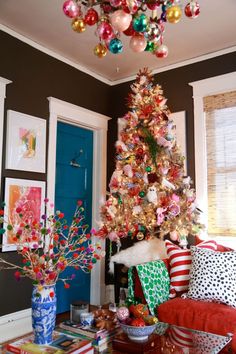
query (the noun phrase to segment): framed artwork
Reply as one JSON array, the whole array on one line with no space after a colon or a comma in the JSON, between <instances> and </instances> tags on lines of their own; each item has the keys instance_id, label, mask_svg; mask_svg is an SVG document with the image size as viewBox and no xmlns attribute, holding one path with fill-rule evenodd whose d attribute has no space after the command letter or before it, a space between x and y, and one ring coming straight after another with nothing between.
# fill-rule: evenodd
<instances>
[{"instance_id":1,"label":"framed artwork","mask_svg":"<svg viewBox=\"0 0 236 354\"><path fill-rule=\"evenodd\" d=\"M29 171L34 172L45 173L46 153L46 120L14 111L8 109L7 116L7 131L6 154L6 169Z\"/></svg>"},{"instance_id":2,"label":"framed artwork","mask_svg":"<svg viewBox=\"0 0 236 354\"><path fill-rule=\"evenodd\" d=\"M18 179L10 178L6 178L5 183L5 207L4 212L5 218L4 225L4 229L7 230L3 235L2 242L2 252L16 250L16 242L14 239L14 232L6 229L9 222L13 225L16 230L22 220L27 219L28 223L30 220L38 222L40 221L41 217L44 213L45 184L45 182L41 181ZM20 207L22 210L23 217L21 218L17 215L16 208Z\"/></svg>"},{"instance_id":3,"label":"framed artwork","mask_svg":"<svg viewBox=\"0 0 236 354\"><path fill-rule=\"evenodd\" d=\"M187 159L186 140L186 130L185 115L185 111L179 111L181 112L171 113L169 117L171 119L172 119L176 127L176 139L177 145L179 145L181 153L182 153L185 158L184 166L186 175L187 173Z\"/></svg>"}]
</instances>

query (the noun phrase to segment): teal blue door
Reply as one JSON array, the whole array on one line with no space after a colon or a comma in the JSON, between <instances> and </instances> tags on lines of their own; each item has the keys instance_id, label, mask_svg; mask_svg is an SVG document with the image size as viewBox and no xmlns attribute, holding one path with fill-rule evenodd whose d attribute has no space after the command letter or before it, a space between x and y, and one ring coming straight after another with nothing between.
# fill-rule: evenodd
<instances>
[{"instance_id":1,"label":"teal blue door","mask_svg":"<svg viewBox=\"0 0 236 354\"><path fill-rule=\"evenodd\" d=\"M92 209L92 175L93 153L93 132L76 126L58 122L57 131L56 175L55 202L55 210L61 210L65 215L68 225L70 224L76 207L77 201L80 200L83 202L85 219L85 223L90 224L89 232L91 227ZM57 313L61 313L69 310L71 302L78 300L90 302L90 275L84 273L80 270L76 271L67 269L61 275L65 278L72 274L76 274L76 278L71 281L69 289L65 289L62 282L57 282L57 297L58 301L57 308Z\"/></svg>"}]
</instances>

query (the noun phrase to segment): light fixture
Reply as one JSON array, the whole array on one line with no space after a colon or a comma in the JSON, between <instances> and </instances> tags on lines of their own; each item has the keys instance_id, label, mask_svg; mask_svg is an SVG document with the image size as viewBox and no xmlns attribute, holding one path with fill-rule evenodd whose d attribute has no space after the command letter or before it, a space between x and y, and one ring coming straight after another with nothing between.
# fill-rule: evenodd
<instances>
[{"instance_id":1,"label":"light fixture","mask_svg":"<svg viewBox=\"0 0 236 354\"><path fill-rule=\"evenodd\" d=\"M104 57L108 51L114 54L122 53L123 49L123 45L121 37L122 32L125 36L130 36L130 48L135 52L140 52L147 51L153 53L159 58L165 58L168 54L168 48L163 42L163 37L166 22L176 24L181 18L183 5L180 0L66 0L63 5L63 10L64 14L72 19L72 29L77 32L81 33L85 31L87 26L97 25L96 34L99 39L99 43L94 47L94 54L100 58ZM187 17L192 19L197 17L200 12L199 3L195 0L191 0L184 6L184 12Z\"/></svg>"}]
</instances>

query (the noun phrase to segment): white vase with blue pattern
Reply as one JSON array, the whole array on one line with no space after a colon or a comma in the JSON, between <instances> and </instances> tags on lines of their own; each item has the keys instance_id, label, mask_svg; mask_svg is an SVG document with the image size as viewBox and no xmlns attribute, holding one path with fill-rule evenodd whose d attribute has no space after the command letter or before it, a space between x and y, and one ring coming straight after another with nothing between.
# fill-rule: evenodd
<instances>
[{"instance_id":1,"label":"white vase with blue pattern","mask_svg":"<svg viewBox=\"0 0 236 354\"><path fill-rule=\"evenodd\" d=\"M45 285L41 287L35 286L33 287L32 298L32 324L34 335L34 343L41 345L51 344L52 340L53 331L55 327L56 315L56 306L57 302L56 295L56 288L55 283L51 285Z\"/></svg>"}]
</instances>

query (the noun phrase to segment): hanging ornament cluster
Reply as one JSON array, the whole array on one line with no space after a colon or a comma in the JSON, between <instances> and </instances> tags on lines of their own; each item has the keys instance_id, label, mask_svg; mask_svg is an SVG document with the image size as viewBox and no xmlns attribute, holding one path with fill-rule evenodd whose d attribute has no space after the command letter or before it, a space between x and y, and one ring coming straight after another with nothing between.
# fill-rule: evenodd
<instances>
[{"instance_id":1,"label":"hanging ornament cluster","mask_svg":"<svg viewBox=\"0 0 236 354\"><path fill-rule=\"evenodd\" d=\"M116 167L111 177L109 186L110 190L107 199L101 207L101 217L102 223L95 235L120 243L120 239L128 237L132 239L142 240L155 236L159 238L169 235L172 240L183 242L189 234L194 235L198 234L203 226L199 223L200 210L196 207L195 192L191 185L191 178L185 175L184 166L184 158L176 142L175 127L174 122L169 118L170 112L166 104L166 100L159 85L153 85L153 78L148 69L143 69L138 75L136 80L131 86L132 91L128 97L128 105L130 109L121 120L122 128L119 139L116 143Z\"/></svg>"},{"instance_id":2,"label":"hanging ornament cluster","mask_svg":"<svg viewBox=\"0 0 236 354\"><path fill-rule=\"evenodd\" d=\"M104 57L108 51L114 54L122 53L123 49L123 44L120 38L121 34L131 37L129 46L135 53L146 51L153 53L158 58L166 58L168 55L168 48L163 42L163 37L166 23L177 24L181 18L183 12L189 18L195 18L200 14L200 9L197 0L191 0L186 5L183 11L180 0L91 0L87 1L79 0L66 0L63 5L63 11L65 15L72 19L71 25L73 30L79 33L85 32L87 26L97 25L96 34L99 38L99 42L94 49L94 54L100 58Z\"/></svg>"}]
</instances>

